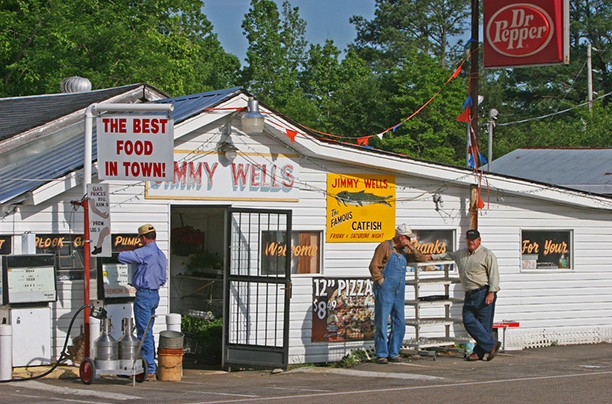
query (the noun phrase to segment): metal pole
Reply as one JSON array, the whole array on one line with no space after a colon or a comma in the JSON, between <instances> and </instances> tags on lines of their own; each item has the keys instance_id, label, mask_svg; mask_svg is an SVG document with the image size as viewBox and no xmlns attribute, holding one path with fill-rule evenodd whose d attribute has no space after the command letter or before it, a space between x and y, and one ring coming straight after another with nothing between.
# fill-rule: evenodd
<instances>
[{"instance_id":1,"label":"metal pole","mask_svg":"<svg viewBox=\"0 0 612 404\"><path fill-rule=\"evenodd\" d=\"M493 132L493 128L494 122L490 119L488 123L488 136L489 134L488 143L488 172L492 172L492 150Z\"/></svg>"},{"instance_id":2,"label":"metal pole","mask_svg":"<svg viewBox=\"0 0 612 404\"><path fill-rule=\"evenodd\" d=\"M587 48L587 67L588 89L588 93L589 111L592 112L593 90L592 66L592 45L589 41Z\"/></svg>"},{"instance_id":3,"label":"metal pole","mask_svg":"<svg viewBox=\"0 0 612 404\"><path fill-rule=\"evenodd\" d=\"M173 104L102 104L94 103L86 107L84 123L84 158L83 181L83 190L84 198L81 205L84 209L84 277L85 281L84 292L84 304L89 306L90 300L90 240L89 217L87 191L87 186L91 183L92 177L92 168L93 158L92 154L93 132L93 120L95 116L102 112L130 112L134 111L161 112L171 112L174 108ZM89 307L86 307L84 313L85 317L84 330L84 337L85 357L90 357L90 336Z\"/></svg>"},{"instance_id":4,"label":"metal pole","mask_svg":"<svg viewBox=\"0 0 612 404\"><path fill-rule=\"evenodd\" d=\"M493 128L495 125L494 119L495 120L498 114L497 110L493 108L489 112L489 119L488 123L489 125L488 154L488 172L492 172L492 159L493 159L492 155L493 133Z\"/></svg>"},{"instance_id":5,"label":"metal pole","mask_svg":"<svg viewBox=\"0 0 612 404\"><path fill-rule=\"evenodd\" d=\"M89 222L88 199L85 197L82 204L84 211L84 241L83 245L84 249L84 277L85 281L84 300L84 304L88 306L90 303L90 292L89 288L90 284L90 235ZM84 325L84 337L85 357L90 357L90 323L89 319L90 315L90 308L86 307L84 311L85 320Z\"/></svg>"}]
</instances>

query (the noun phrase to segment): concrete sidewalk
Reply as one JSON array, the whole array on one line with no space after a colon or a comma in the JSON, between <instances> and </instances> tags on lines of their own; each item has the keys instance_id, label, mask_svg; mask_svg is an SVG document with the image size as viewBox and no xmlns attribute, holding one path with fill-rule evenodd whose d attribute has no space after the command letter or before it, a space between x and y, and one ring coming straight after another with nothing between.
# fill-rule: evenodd
<instances>
[{"instance_id":1,"label":"concrete sidewalk","mask_svg":"<svg viewBox=\"0 0 612 404\"><path fill-rule=\"evenodd\" d=\"M326 366L304 365L290 366L290 370L282 373L286 374L297 373L320 373L358 375L353 372L372 372L377 375L388 374L384 377L409 378L413 376L393 376L393 374L416 374L433 378L448 378L450 374L470 371L474 374L479 374L474 370L484 370L483 376L490 377L490 372L486 368L499 374L500 368L511 369L530 367L538 374L547 374L554 373L557 365L565 368L568 363L572 363L579 367L583 364L592 368L612 366L612 344L602 343L600 344L559 346L515 351L500 352L493 361L482 361L470 362L466 361L461 353L438 353L435 360L430 356L413 355L405 357L401 363L391 363L383 365L370 361L359 363L348 369L335 367L331 364ZM192 379L205 378L211 375L227 373L218 366L191 363L186 354L184 362L183 371L184 378ZM79 366L60 365L49 374L41 379L79 379ZM13 368L13 378L28 378L40 375L50 370L53 366L33 366ZM251 371L257 374L273 373L269 370ZM592 364L599 361L605 361L603 365ZM239 372L244 376L250 372Z\"/></svg>"},{"instance_id":2,"label":"concrete sidewalk","mask_svg":"<svg viewBox=\"0 0 612 404\"><path fill-rule=\"evenodd\" d=\"M492 361L467 362L460 353L440 354L435 361L430 357L411 356L402 362L383 365L372 362L360 363L350 368L337 368L330 366L300 366L284 372L258 371L234 371L230 373L213 367L185 368L182 381L156 381L132 384L131 380L114 376L104 376L85 386L78 377L78 368L73 366L61 366L50 375L37 380L3 383L0 388L3 404L20 404L26 401L31 404L47 404L51 394L55 400L95 404L106 403L146 402L150 404L224 403L239 402L269 404L273 401L296 404L317 404L327 401L340 401L354 403L439 403L472 404L475 396L508 402L548 404L571 403L609 403L612 396L612 344L604 343L589 345L559 346L501 353ZM13 376L28 376L41 373L50 367L16 368Z\"/></svg>"}]
</instances>

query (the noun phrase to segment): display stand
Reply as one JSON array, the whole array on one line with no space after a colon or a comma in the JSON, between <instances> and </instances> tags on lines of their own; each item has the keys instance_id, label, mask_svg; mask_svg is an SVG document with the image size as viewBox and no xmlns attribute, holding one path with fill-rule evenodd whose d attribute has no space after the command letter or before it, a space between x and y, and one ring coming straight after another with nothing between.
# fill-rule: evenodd
<instances>
[{"instance_id":1,"label":"display stand","mask_svg":"<svg viewBox=\"0 0 612 404\"><path fill-rule=\"evenodd\" d=\"M472 342L472 338L451 336L450 327L455 324L462 324L462 318L454 318L450 316L450 308L452 304L462 303L464 299L451 297L450 285L460 283L459 276L451 276L450 271L452 266L457 264L452 261L429 261L408 263L408 267L412 267L414 271L408 273L406 285L414 286L414 300L405 299L405 305L414 308L414 318L407 318L405 322L407 326L415 327L415 338L405 340L402 349L402 353L416 353L431 355L435 361L437 351L443 350L448 351L452 346ZM422 318L421 307L443 306L444 312L443 316ZM445 330L444 335L439 337L421 337L423 327L444 326ZM443 286L443 294L422 296L421 287L432 286ZM423 276L424 268L432 266L443 269L427 271L428 276ZM409 279L412 272L414 279Z\"/></svg>"},{"instance_id":2,"label":"display stand","mask_svg":"<svg viewBox=\"0 0 612 404\"><path fill-rule=\"evenodd\" d=\"M174 283L179 299L179 307L175 310L181 313L187 314L193 307L184 304L184 299L189 298L193 298L202 299L205 303L205 311L208 311L213 301L213 289L216 282L222 282L222 279L215 278L190 276L186 275L177 275L173 277ZM199 311L203 309L198 306Z\"/></svg>"}]
</instances>

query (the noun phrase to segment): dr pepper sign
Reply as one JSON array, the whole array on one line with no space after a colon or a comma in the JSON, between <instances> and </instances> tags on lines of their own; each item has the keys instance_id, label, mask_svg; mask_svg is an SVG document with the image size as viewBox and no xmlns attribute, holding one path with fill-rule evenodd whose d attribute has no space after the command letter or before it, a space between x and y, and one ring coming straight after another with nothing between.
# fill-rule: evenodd
<instances>
[{"instance_id":1,"label":"dr pepper sign","mask_svg":"<svg viewBox=\"0 0 612 404\"><path fill-rule=\"evenodd\" d=\"M569 0L484 0L483 4L484 26L484 68L499 68L538 65L569 64Z\"/></svg>"},{"instance_id":2,"label":"dr pepper sign","mask_svg":"<svg viewBox=\"0 0 612 404\"><path fill-rule=\"evenodd\" d=\"M174 119L168 115L120 115L102 115L97 117L98 178L103 179L163 181L172 181L174 177Z\"/></svg>"}]
</instances>

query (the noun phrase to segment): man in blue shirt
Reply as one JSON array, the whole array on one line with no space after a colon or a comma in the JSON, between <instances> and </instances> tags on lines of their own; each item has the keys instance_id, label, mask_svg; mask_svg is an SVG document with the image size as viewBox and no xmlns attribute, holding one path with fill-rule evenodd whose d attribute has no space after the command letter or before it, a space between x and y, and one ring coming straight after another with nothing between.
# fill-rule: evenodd
<instances>
[{"instance_id":1,"label":"man in blue shirt","mask_svg":"<svg viewBox=\"0 0 612 404\"><path fill-rule=\"evenodd\" d=\"M143 359L148 363L148 378L154 378L156 367L154 359L155 347L153 334L154 316L159 303L159 288L165 284L167 279L167 259L163 252L159 249L156 243L156 230L151 224L146 224L138 228L138 233L142 247L132 251L124 251L119 254L118 258L121 263L132 264L133 268L132 286L136 287L136 296L134 302L134 314L137 331L137 338L141 341L150 318L151 324L143 343L141 354Z\"/></svg>"}]
</instances>

